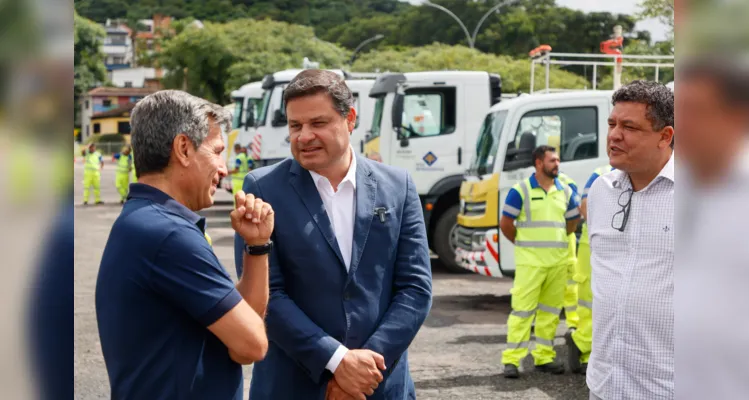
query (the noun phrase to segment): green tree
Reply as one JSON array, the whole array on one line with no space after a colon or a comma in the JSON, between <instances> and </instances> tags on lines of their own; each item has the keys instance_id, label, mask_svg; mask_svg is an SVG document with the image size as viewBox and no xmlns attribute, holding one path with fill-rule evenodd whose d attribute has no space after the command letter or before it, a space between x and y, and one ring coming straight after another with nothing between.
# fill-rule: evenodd
<instances>
[{"instance_id":1,"label":"green tree","mask_svg":"<svg viewBox=\"0 0 749 400\"><path fill-rule=\"evenodd\" d=\"M74 94L76 99L83 95L92 88L99 82L105 82L107 79L107 74L104 62L105 56L102 50L103 41L106 35L105 30L98 24L74 13Z\"/></svg>"}]
</instances>

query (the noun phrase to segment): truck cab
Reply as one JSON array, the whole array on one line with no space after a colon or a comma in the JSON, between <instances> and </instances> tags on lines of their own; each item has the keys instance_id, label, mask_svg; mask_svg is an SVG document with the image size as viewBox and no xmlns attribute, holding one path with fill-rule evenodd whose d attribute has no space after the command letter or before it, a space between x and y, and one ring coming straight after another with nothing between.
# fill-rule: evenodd
<instances>
[{"instance_id":1,"label":"truck cab","mask_svg":"<svg viewBox=\"0 0 749 400\"><path fill-rule=\"evenodd\" d=\"M230 170L236 156L234 149L234 144L238 143L245 147L249 146L256 131L256 120L263 97L262 82L253 82L244 85L236 90L232 91L231 95L233 102L231 106L232 122L232 128L231 132L224 132L224 138L225 148L222 156ZM223 179L220 186L231 193L231 179Z\"/></svg>"},{"instance_id":2,"label":"truck cab","mask_svg":"<svg viewBox=\"0 0 749 400\"><path fill-rule=\"evenodd\" d=\"M257 133L253 139L250 153L256 161L256 165L262 166L273 164L291 156L288 125L283 98L283 92L290 82L302 69L289 69L264 76L262 83L263 94L257 121ZM365 135L364 130L371 122L374 101L368 98L367 94L374 83L373 79L354 79L357 77L341 70L330 70L347 79L346 83L353 93L354 99L354 104L357 114L357 121L355 129L352 133L351 142L355 150L362 149L361 141Z\"/></svg>"},{"instance_id":3,"label":"truck cab","mask_svg":"<svg viewBox=\"0 0 749 400\"><path fill-rule=\"evenodd\" d=\"M469 169L460 189L460 210L458 216L456 261L462 268L482 275L494 277L514 277L515 269L513 244L504 237L499 229L499 220L506 196L514 185L530 177L535 171L532 159L532 150L541 145L555 146L561 158L560 171L571 177L578 184L579 191L595 169L609 162L606 150L606 141L613 91L579 91L565 93L524 95L495 105L485 116Z\"/></svg>"},{"instance_id":4,"label":"truck cab","mask_svg":"<svg viewBox=\"0 0 749 400\"><path fill-rule=\"evenodd\" d=\"M473 150L482 120L492 106L501 100L501 80L498 75L480 71L430 71L422 72L385 74L378 77L369 94L375 102L371 128L364 140L364 152L368 157L378 154L383 163L407 169L413 178L422 204L430 247L439 257L442 264L449 270L462 271L455 261L455 240L450 240L455 234L459 203L459 190Z\"/></svg>"}]
</instances>

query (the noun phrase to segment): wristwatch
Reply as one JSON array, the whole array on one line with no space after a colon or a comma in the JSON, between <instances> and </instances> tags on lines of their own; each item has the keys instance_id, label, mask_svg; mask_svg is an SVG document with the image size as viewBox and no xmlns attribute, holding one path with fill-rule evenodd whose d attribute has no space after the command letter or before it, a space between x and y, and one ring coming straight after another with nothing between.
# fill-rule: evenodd
<instances>
[{"instance_id":1,"label":"wristwatch","mask_svg":"<svg viewBox=\"0 0 749 400\"><path fill-rule=\"evenodd\" d=\"M273 246L273 242L269 240L267 244L253 246L246 244L244 248L246 253L249 255L257 256L258 255L264 255L269 254Z\"/></svg>"}]
</instances>

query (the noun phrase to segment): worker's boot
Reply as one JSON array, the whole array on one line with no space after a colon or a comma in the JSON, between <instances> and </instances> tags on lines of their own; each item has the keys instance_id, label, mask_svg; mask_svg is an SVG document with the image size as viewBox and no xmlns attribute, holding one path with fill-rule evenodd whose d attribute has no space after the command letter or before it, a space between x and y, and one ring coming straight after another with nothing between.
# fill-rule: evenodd
<instances>
[{"instance_id":1,"label":"worker's boot","mask_svg":"<svg viewBox=\"0 0 749 400\"><path fill-rule=\"evenodd\" d=\"M565 370L563 364L556 361L552 362L535 366L535 369L541 372L550 373L556 375L563 374Z\"/></svg>"},{"instance_id":2,"label":"worker's boot","mask_svg":"<svg viewBox=\"0 0 749 400\"><path fill-rule=\"evenodd\" d=\"M512 364L505 364L504 367L504 377L510 379L515 379L519 378L519 371L518 367Z\"/></svg>"},{"instance_id":3,"label":"worker's boot","mask_svg":"<svg viewBox=\"0 0 749 400\"><path fill-rule=\"evenodd\" d=\"M570 370L574 373L579 373L581 368L580 360L581 354L580 350L575 343L572 336L572 330L566 333L565 336L566 344L568 349L567 353L568 359L568 363Z\"/></svg>"}]
</instances>

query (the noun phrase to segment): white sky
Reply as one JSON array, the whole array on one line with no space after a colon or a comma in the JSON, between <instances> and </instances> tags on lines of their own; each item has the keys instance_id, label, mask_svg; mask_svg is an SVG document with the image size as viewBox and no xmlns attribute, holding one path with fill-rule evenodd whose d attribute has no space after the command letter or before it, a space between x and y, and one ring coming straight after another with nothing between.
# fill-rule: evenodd
<instances>
[{"instance_id":1,"label":"white sky","mask_svg":"<svg viewBox=\"0 0 749 400\"><path fill-rule=\"evenodd\" d=\"M598 11L607 11L613 13L635 14L639 0L556 0L557 5L580 10L585 12ZM651 36L654 41L662 40L666 38L668 28L657 20L652 19L640 22L635 29L640 30L646 30L651 32ZM419 4L424 0L404 0L412 4Z\"/></svg>"}]
</instances>

